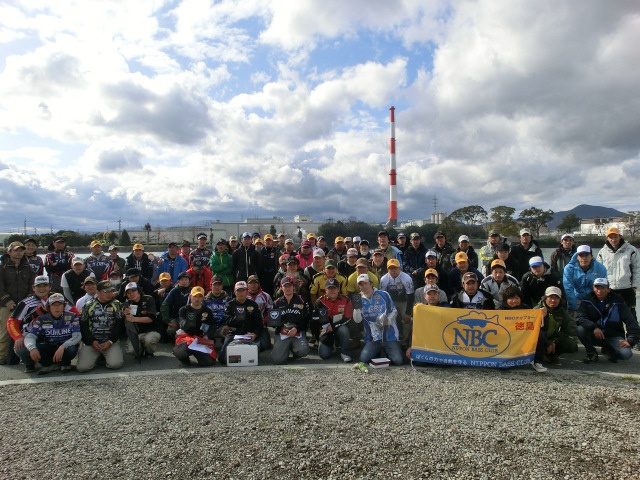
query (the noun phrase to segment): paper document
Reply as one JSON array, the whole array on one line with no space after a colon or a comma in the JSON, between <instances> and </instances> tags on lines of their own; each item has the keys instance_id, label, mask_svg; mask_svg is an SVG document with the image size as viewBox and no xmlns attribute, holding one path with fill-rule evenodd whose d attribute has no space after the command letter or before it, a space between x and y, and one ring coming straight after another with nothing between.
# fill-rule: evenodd
<instances>
[{"instance_id":1,"label":"paper document","mask_svg":"<svg viewBox=\"0 0 640 480\"><path fill-rule=\"evenodd\" d=\"M196 338L188 347L189 350L197 351L209 354L213 351L211 348L205 345L202 345L198 343L198 339Z\"/></svg>"},{"instance_id":2,"label":"paper document","mask_svg":"<svg viewBox=\"0 0 640 480\"><path fill-rule=\"evenodd\" d=\"M252 337L249 335L235 335L234 338L235 341L239 340L240 341L251 341Z\"/></svg>"}]
</instances>

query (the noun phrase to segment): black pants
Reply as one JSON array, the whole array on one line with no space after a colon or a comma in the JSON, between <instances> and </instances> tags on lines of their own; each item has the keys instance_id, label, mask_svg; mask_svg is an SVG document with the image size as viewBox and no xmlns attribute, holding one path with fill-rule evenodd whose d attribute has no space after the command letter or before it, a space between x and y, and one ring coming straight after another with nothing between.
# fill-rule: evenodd
<instances>
[{"instance_id":1,"label":"black pants","mask_svg":"<svg viewBox=\"0 0 640 480\"><path fill-rule=\"evenodd\" d=\"M613 290L613 292L621 296L626 304L630 309L635 319L637 319L636 306L636 291L632 288Z\"/></svg>"}]
</instances>

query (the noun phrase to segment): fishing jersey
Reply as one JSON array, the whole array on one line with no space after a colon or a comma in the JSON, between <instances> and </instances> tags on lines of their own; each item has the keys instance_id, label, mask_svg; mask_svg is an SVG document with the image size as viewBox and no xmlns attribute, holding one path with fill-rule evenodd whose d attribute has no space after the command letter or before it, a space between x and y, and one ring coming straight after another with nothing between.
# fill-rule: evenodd
<instances>
[{"instance_id":1,"label":"fishing jersey","mask_svg":"<svg viewBox=\"0 0 640 480\"><path fill-rule=\"evenodd\" d=\"M343 324L353 317L353 307L350 298L340 293L335 300L331 300L327 295L320 297L316 302L316 309L319 313L320 321L324 328L328 323L334 326Z\"/></svg>"},{"instance_id":2,"label":"fishing jersey","mask_svg":"<svg viewBox=\"0 0 640 480\"><path fill-rule=\"evenodd\" d=\"M363 294L361 299L362 303L361 314L362 314L365 334L364 339L365 342L376 341L399 341L399 332L395 320L391 321L384 321L381 316L387 317L397 311L389 294L385 291L374 288L374 292L369 300Z\"/></svg>"},{"instance_id":3,"label":"fishing jersey","mask_svg":"<svg viewBox=\"0 0 640 480\"><path fill-rule=\"evenodd\" d=\"M44 262L40 256L36 254L33 255L28 257L26 257L28 261L30 266L36 275L37 276L43 275L44 271Z\"/></svg>"},{"instance_id":4,"label":"fishing jersey","mask_svg":"<svg viewBox=\"0 0 640 480\"><path fill-rule=\"evenodd\" d=\"M280 314L281 325L290 324L295 324L297 331L300 332L306 330L310 317L310 311L309 304L303 300L301 296L294 294L289 302L284 295L276 300L273 306L274 310L278 310ZM279 333L282 327L276 328L276 333Z\"/></svg>"},{"instance_id":5,"label":"fishing jersey","mask_svg":"<svg viewBox=\"0 0 640 480\"><path fill-rule=\"evenodd\" d=\"M204 305L199 309L195 309L190 304L180 308L179 314L179 326L187 335L194 336L206 336L212 338L214 331L210 328L213 326L214 318L213 313L209 308Z\"/></svg>"},{"instance_id":6,"label":"fishing jersey","mask_svg":"<svg viewBox=\"0 0 640 480\"><path fill-rule=\"evenodd\" d=\"M414 293L413 281L410 275L404 272L400 272L394 279L389 272L380 279L380 289L389 293L393 301L407 301L407 296Z\"/></svg>"},{"instance_id":7,"label":"fishing jersey","mask_svg":"<svg viewBox=\"0 0 640 480\"><path fill-rule=\"evenodd\" d=\"M85 265L87 270L99 281L108 279L109 274L113 268L111 259L108 255L103 254L96 256L92 254L85 259Z\"/></svg>"},{"instance_id":8,"label":"fishing jersey","mask_svg":"<svg viewBox=\"0 0 640 480\"><path fill-rule=\"evenodd\" d=\"M203 267L209 268L210 258L213 254L212 248L206 247L202 249L196 248L192 250L189 256L189 265L192 265L196 259L200 259L203 263Z\"/></svg>"},{"instance_id":9,"label":"fishing jersey","mask_svg":"<svg viewBox=\"0 0 640 480\"><path fill-rule=\"evenodd\" d=\"M73 253L67 250L62 251L53 251L46 254L44 262L44 266L47 273L50 278L54 276L56 277L60 277L71 268L72 260L76 257Z\"/></svg>"},{"instance_id":10,"label":"fishing jersey","mask_svg":"<svg viewBox=\"0 0 640 480\"><path fill-rule=\"evenodd\" d=\"M44 314L47 312L46 305L46 299L42 300L35 295L30 295L17 304L7 322L7 329L9 334L14 341L19 339L28 333L28 328L31 321Z\"/></svg>"},{"instance_id":11,"label":"fishing jersey","mask_svg":"<svg viewBox=\"0 0 640 480\"><path fill-rule=\"evenodd\" d=\"M30 351L37 347L35 342L58 346L62 345L66 348L78 344L81 338L79 320L77 316L71 312L63 312L59 318L54 318L51 313L47 313L38 317L32 324L25 339L25 345Z\"/></svg>"},{"instance_id":12,"label":"fishing jersey","mask_svg":"<svg viewBox=\"0 0 640 480\"><path fill-rule=\"evenodd\" d=\"M257 303L260 309L260 312L263 319L263 322L266 326L268 313L273 307L273 300L269 294L260 289L255 295L248 293L246 297Z\"/></svg>"},{"instance_id":13,"label":"fishing jersey","mask_svg":"<svg viewBox=\"0 0 640 480\"><path fill-rule=\"evenodd\" d=\"M225 310L230 300L230 296L223 290L219 297L215 297L212 293L207 294L204 299L204 304L212 311L213 315L213 321L212 325L216 330L220 328L225 325Z\"/></svg>"},{"instance_id":14,"label":"fishing jersey","mask_svg":"<svg viewBox=\"0 0 640 480\"><path fill-rule=\"evenodd\" d=\"M137 303L127 299L124 303L124 308L129 308L132 306L137 306L137 310L134 317L150 317L152 321L149 323L136 323L139 333L147 333L155 330L156 306L153 297L146 295L141 295Z\"/></svg>"},{"instance_id":15,"label":"fishing jersey","mask_svg":"<svg viewBox=\"0 0 640 480\"><path fill-rule=\"evenodd\" d=\"M114 343L119 339L123 324L124 316L122 312L122 304L117 300L113 300L103 305L97 298L87 302L83 308L80 320L80 325L83 342L87 345L92 345L94 340L103 343L107 341Z\"/></svg>"},{"instance_id":16,"label":"fishing jersey","mask_svg":"<svg viewBox=\"0 0 640 480\"><path fill-rule=\"evenodd\" d=\"M263 323L259 307L254 301L247 298L245 302L239 303L237 299L234 299L229 302L225 310L226 325L230 327L229 335L238 334L245 334L249 332L259 335L262 330Z\"/></svg>"}]
</instances>

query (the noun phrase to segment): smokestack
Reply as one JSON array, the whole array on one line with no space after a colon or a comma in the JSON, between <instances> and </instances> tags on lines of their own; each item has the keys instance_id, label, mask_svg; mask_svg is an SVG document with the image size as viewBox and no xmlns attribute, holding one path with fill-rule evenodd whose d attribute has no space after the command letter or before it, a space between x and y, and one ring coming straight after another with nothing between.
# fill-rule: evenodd
<instances>
[{"instance_id":1,"label":"smokestack","mask_svg":"<svg viewBox=\"0 0 640 480\"><path fill-rule=\"evenodd\" d=\"M394 113L395 109L392 105L390 108L390 127L391 131L390 146L390 194L389 217L388 225L396 227L398 218L397 209L397 197L396 174L396 164L395 141L395 122Z\"/></svg>"}]
</instances>

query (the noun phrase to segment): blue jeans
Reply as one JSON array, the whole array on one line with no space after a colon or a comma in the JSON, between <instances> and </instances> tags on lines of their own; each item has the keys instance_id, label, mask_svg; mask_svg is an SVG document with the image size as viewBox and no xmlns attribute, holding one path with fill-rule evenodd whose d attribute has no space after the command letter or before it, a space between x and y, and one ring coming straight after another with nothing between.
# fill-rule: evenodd
<instances>
[{"instance_id":1,"label":"blue jeans","mask_svg":"<svg viewBox=\"0 0 640 480\"><path fill-rule=\"evenodd\" d=\"M631 358L633 354L631 347L619 347L619 343L625 339L622 337L607 337L603 340L595 338L593 331L589 331L581 326L577 326L577 335L586 350L587 354L592 354L596 353L596 346L606 347L610 355L618 359L627 360Z\"/></svg>"},{"instance_id":2,"label":"blue jeans","mask_svg":"<svg viewBox=\"0 0 640 480\"><path fill-rule=\"evenodd\" d=\"M321 338L318 349L318 353L321 359L329 359L334 350L334 344L340 347L342 355L352 356L349 350L350 334L349 327L346 325L339 325L333 332L326 335L326 338Z\"/></svg>"},{"instance_id":3,"label":"blue jeans","mask_svg":"<svg viewBox=\"0 0 640 480\"><path fill-rule=\"evenodd\" d=\"M402 365L403 361L403 353L399 341L371 341L365 343L360 355L360 361L367 364L372 358L376 358L384 347L387 356L391 361L392 364L397 365Z\"/></svg>"},{"instance_id":4,"label":"blue jeans","mask_svg":"<svg viewBox=\"0 0 640 480\"><path fill-rule=\"evenodd\" d=\"M60 345L54 345L43 343L37 343L36 346L41 356L40 363L44 367L53 365L53 356ZM78 352L78 345L74 345L65 349L60 364L63 366L69 366L71 362ZM34 363L30 356L29 350L23 345L19 350L15 350L16 354L26 366L33 366Z\"/></svg>"}]
</instances>

